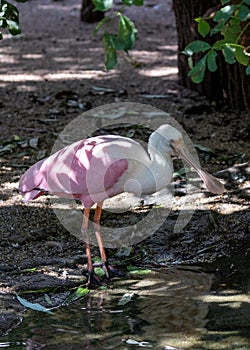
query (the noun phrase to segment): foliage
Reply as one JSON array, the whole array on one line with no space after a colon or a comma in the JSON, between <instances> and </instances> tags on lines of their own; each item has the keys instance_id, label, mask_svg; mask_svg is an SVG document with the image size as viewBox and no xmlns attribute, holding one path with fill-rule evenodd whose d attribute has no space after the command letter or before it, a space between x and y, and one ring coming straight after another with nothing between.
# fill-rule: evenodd
<instances>
[{"instance_id":1,"label":"foliage","mask_svg":"<svg viewBox=\"0 0 250 350\"><path fill-rule=\"evenodd\" d=\"M230 0L221 0L222 5L220 9L206 18L199 17L194 20L198 23L198 32L203 37L217 35L220 33L223 38L215 41L212 46L208 42L200 40L194 41L187 45L183 53L189 56L188 61L190 69L189 75L194 83L201 83L204 79L206 68L213 73L218 69L216 60L219 51L221 51L226 62L230 64L237 62L246 67L246 74L250 74L249 53L250 49L250 45L244 46L241 41L243 36L250 24L249 20L250 18L250 0L244 0L237 4L232 4ZM193 62L193 54L204 54L200 60L194 65Z\"/></svg>"},{"instance_id":2,"label":"foliage","mask_svg":"<svg viewBox=\"0 0 250 350\"><path fill-rule=\"evenodd\" d=\"M19 12L17 8L11 3L5 0L1 0L0 7L0 27L3 28L8 28L9 33L13 35L17 35L21 33L21 30L19 24ZM29 0L15 0L16 2L23 3ZM0 32L0 39L2 39L2 32Z\"/></svg>"},{"instance_id":3,"label":"foliage","mask_svg":"<svg viewBox=\"0 0 250 350\"><path fill-rule=\"evenodd\" d=\"M243 0L235 5L232 0L221 0L221 8L207 17L199 17L194 20L198 23L198 32L203 38L220 34L222 37L211 45L207 41L199 40L194 41L187 45L183 53L187 55L190 69L189 75L194 83L201 83L204 78L206 69L212 72L216 71L218 67L216 62L218 54L221 51L227 63L232 64L236 61L246 67L246 74L250 74L249 53L250 49L250 45L246 44L242 44L242 39L248 28L250 23L250 0ZM95 6L95 10L106 11L111 10L109 14L101 21L97 25L94 31L94 37L100 29L103 29L102 41L105 53L105 65L108 70L113 68L118 64L117 51L123 51L128 54L128 51L133 48L137 38L137 30L134 24L123 12L126 6L143 6L145 0L122 0L122 5L119 10L113 10L114 4L113 0L92 0ZM7 28L11 35L21 34L21 30L19 24L19 13L17 8L11 2L4 0L0 0L0 27ZM202 55L201 59L194 65L193 56L198 54ZM29 0L11 0L21 4ZM113 29L115 25L117 26L115 33ZM0 39L2 39L2 34L0 31Z\"/></svg>"},{"instance_id":4,"label":"foliage","mask_svg":"<svg viewBox=\"0 0 250 350\"><path fill-rule=\"evenodd\" d=\"M124 5L117 11L113 11L101 21L98 24L93 34L96 35L98 31L106 26L102 37L105 54L105 65L108 70L114 68L117 64L117 51L123 51L127 53L131 49L132 49L136 41L137 37L137 30L133 22L126 16L122 14L125 6L142 6L144 0L122 0ZM95 6L95 10L104 11L110 10L113 5L113 0L93 0ZM111 26L114 26L114 24L117 24L117 33L115 34L110 31Z\"/></svg>"},{"instance_id":5,"label":"foliage","mask_svg":"<svg viewBox=\"0 0 250 350\"><path fill-rule=\"evenodd\" d=\"M184 50L184 54L189 55L188 62L191 69L189 73L193 82L198 83L202 82L204 78L206 69L212 72L217 70L217 61L218 51L222 51L226 62L232 64L236 61L246 67L246 74L250 74L249 55L250 46L246 46L242 45L241 40L249 25L250 11L250 0L244 0L237 4L233 4L231 0L221 0L221 8L205 18L199 17L194 20L198 23L198 31L201 36L206 37L221 34L223 38L215 41L212 46L206 41L199 40L191 42ZM120 11L114 11L100 22L97 26L94 33L95 35L104 25L108 25L103 34L103 44L105 52L105 65L107 69L113 69L117 64L117 51L120 50L127 52L133 47L137 38L137 30L133 22L127 17L121 14L125 6L130 6L134 5L139 6L143 6L143 0L122 0L123 5ZM110 10L113 5L113 0L93 0L97 10L106 11ZM119 17L118 34L110 33L108 30L115 17ZM194 65L193 60L193 54L204 54L198 62Z\"/></svg>"}]
</instances>

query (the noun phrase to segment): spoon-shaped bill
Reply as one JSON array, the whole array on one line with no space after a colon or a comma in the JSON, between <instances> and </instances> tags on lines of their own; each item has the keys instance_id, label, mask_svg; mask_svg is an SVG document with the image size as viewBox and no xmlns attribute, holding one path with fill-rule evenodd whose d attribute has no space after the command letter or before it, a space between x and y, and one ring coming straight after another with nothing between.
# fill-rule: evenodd
<instances>
[{"instance_id":1,"label":"spoon-shaped bill","mask_svg":"<svg viewBox=\"0 0 250 350\"><path fill-rule=\"evenodd\" d=\"M184 147L184 145L179 143L173 146L178 156L184 160L190 165L192 166L203 181L208 190L212 193L217 194L222 194L224 191L224 185L216 178L210 174L206 171L200 168L200 167L194 159Z\"/></svg>"}]
</instances>

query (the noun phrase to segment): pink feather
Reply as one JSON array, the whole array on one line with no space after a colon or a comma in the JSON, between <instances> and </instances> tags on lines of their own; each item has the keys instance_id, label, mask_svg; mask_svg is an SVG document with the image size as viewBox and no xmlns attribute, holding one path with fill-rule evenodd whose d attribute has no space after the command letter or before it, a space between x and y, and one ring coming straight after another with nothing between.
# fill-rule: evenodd
<instances>
[{"instance_id":1,"label":"pink feather","mask_svg":"<svg viewBox=\"0 0 250 350\"><path fill-rule=\"evenodd\" d=\"M101 201L122 191L118 189L114 190L113 187L120 177L128 168L128 161L115 153L111 148L112 142L118 137L114 136L100 136L76 142L60 150L49 157L38 162L31 166L21 178L19 185L19 190L24 196L25 202L37 198L45 192L55 194L61 197L70 198L76 198L80 199L84 207L91 207L96 201ZM105 147L110 151L105 153Z\"/></svg>"}]
</instances>

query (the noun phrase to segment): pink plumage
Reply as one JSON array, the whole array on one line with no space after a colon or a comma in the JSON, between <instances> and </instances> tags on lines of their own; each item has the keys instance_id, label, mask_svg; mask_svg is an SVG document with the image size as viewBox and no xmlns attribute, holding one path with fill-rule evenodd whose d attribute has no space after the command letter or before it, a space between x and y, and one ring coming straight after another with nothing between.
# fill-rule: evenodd
<instances>
[{"instance_id":1,"label":"pink plumage","mask_svg":"<svg viewBox=\"0 0 250 350\"><path fill-rule=\"evenodd\" d=\"M171 156L178 156L194 168L205 184L209 191L220 194L224 192L224 186L215 178L200 168L199 164L188 151L181 134L177 129L166 124L161 126L150 135L147 151L135 141L125 137L112 135L95 137L76 142L60 150L47 158L36 163L21 177L19 188L26 202L48 192L62 197L79 199L84 207L84 212L82 228L83 233L87 232L90 208L93 204L97 203L94 219L95 231L106 276L109 277L109 271L115 271L108 264L100 233L100 220L103 201L125 191L133 193L139 196L143 194L150 194L160 190L170 183L173 171ZM89 243L87 238L85 242L89 276L88 285L97 280L94 276Z\"/></svg>"},{"instance_id":2,"label":"pink plumage","mask_svg":"<svg viewBox=\"0 0 250 350\"><path fill-rule=\"evenodd\" d=\"M103 137L96 137L76 142L60 150L54 154L34 164L21 178L19 185L19 190L24 196L25 201L37 198L45 192L55 194L61 197L74 198L81 200L83 206L89 208L96 202L102 201L107 198L121 192L121 189L113 189L113 187L120 177L128 167L128 160L123 158L122 153L115 154L113 145L117 137L113 136ZM105 158L102 154L106 154Z\"/></svg>"}]
</instances>

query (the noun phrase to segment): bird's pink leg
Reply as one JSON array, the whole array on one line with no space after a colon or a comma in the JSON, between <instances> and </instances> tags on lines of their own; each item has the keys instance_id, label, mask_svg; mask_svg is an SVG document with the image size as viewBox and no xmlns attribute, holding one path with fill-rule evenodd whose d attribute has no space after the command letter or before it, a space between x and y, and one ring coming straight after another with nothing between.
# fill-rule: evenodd
<instances>
[{"instance_id":1,"label":"bird's pink leg","mask_svg":"<svg viewBox=\"0 0 250 350\"><path fill-rule=\"evenodd\" d=\"M108 264L108 261L102 239L100 229L100 221L102 210L102 202L97 204L97 207L94 216L94 224L96 237L98 244L100 252L100 254L102 262L102 267L105 273L107 279L108 278L109 280L110 274L109 276L110 272L118 276L124 276L124 273L123 273L119 271L111 265Z\"/></svg>"},{"instance_id":2,"label":"bird's pink leg","mask_svg":"<svg viewBox=\"0 0 250 350\"><path fill-rule=\"evenodd\" d=\"M85 207L84 212L82 227L82 231L83 237L85 241L86 254L87 258L88 274L88 285L90 285L93 277L93 265L91 256L91 252L89 240L88 229L89 216L90 212L90 208L86 208Z\"/></svg>"},{"instance_id":3,"label":"bird's pink leg","mask_svg":"<svg viewBox=\"0 0 250 350\"><path fill-rule=\"evenodd\" d=\"M108 268L107 263L107 259L105 249L103 243L103 242L100 231L100 222L102 210L102 202L100 203L98 203L96 209L94 216L94 225L96 237L98 244L102 261L104 271L107 278L109 278Z\"/></svg>"}]
</instances>

